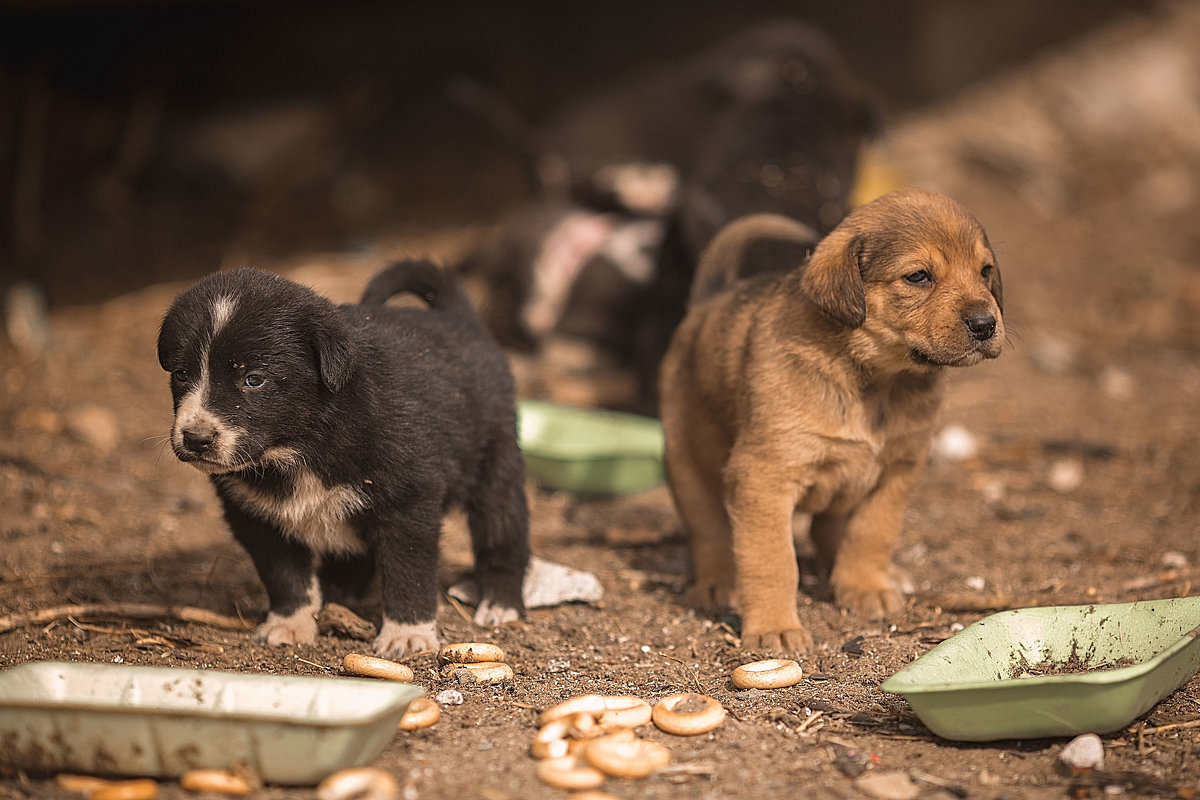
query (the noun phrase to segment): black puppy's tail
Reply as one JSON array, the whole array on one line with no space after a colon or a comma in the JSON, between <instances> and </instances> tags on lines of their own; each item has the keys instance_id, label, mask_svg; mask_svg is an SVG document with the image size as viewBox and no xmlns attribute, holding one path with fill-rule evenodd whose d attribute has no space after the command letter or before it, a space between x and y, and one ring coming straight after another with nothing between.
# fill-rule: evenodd
<instances>
[{"instance_id":1,"label":"black puppy's tail","mask_svg":"<svg viewBox=\"0 0 1200 800\"><path fill-rule=\"evenodd\" d=\"M364 290L360 304L366 306L383 306L392 296L403 293L411 293L423 300L432 309L457 313L475 319L479 319L466 293L453 272L442 268L427 260L410 259L394 263L375 275Z\"/></svg>"},{"instance_id":2,"label":"black puppy's tail","mask_svg":"<svg viewBox=\"0 0 1200 800\"><path fill-rule=\"evenodd\" d=\"M694 276L688 305L694 305L718 293L738 280L763 274L788 272L804 265L819 241L819 235L808 226L782 215L761 213L742 217L726 225L714 238L702 253Z\"/></svg>"}]
</instances>

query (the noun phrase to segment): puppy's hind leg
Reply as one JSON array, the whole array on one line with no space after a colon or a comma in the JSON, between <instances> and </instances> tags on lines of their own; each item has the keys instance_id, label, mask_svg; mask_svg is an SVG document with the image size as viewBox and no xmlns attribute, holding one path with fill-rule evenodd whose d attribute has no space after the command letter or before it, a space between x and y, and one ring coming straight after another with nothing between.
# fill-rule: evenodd
<instances>
[{"instance_id":1,"label":"puppy's hind leg","mask_svg":"<svg viewBox=\"0 0 1200 800\"><path fill-rule=\"evenodd\" d=\"M493 441L488 458L484 459L474 490L465 505L472 542L476 577L480 591L480 601L474 617L475 624L489 627L514 621L524 614L523 584L530 557L528 505L524 485L523 459L514 437L503 437Z\"/></svg>"},{"instance_id":2,"label":"puppy's hind leg","mask_svg":"<svg viewBox=\"0 0 1200 800\"><path fill-rule=\"evenodd\" d=\"M723 500L723 485L718 471L694 458L687 438L668 436L665 461L671 492L687 536L693 565L694 581L688 593L688 603L700 609L715 611L731 609L736 605L732 536L730 524Z\"/></svg>"}]
</instances>

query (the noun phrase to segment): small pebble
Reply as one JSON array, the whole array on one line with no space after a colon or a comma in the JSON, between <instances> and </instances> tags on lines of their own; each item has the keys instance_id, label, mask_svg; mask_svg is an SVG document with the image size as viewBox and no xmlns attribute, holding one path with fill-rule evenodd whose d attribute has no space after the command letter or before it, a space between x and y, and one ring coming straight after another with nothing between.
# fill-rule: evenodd
<instances>
[{"instance_id":1,"label":"small pebble","mask_svg":"<svg viewBox=\"0 0 1200 800\"><path fill-rule=\"evenodd\" d=\"M1066 745L1058 756L1062 762L1073 769L1099 769L1103 767L1104 759L1104 750L1102 740L1095 734L1089 733L1078 736Z\"/></svg>"},{"instance_id":2,"label":"small pebble","mask_svg":"<svg viewBox=\"0 0 1200 800\"><path fill-rule=\"evenodd\" d=\"M879 800L914 800L918 797L920 790L907 773L900 771L876 771L872 770L855 779L854 786L861 792Z\"/></svg>"},{"instance_id":3,"label":"small pebble","mask_svg":"<svg viewBox=\"0 0 1200 800\"><path fill-rule=\"evenodd\" d=\"M1049 486L1056 491L1063 493L1073 492L1082 486L1084 479L1084 467L1082 462L1077 459L1061 459L1051 464L1048 479Z\"/></svg>"},{"instance_id":4,"label":"small pebble","mask_svg":"<svg viewBox=\"0 0 1200 800\"><path fill-rule=\"evenodd\" d=\"M1161 565L1170 569L1181 569L1189 566L1189 560L1187 556L1181 552L1172 550L1164 553L1161 558Z\"/></svg>"},{"instance_id":5,"label":"small pebble","mask_svg":"<svg viewBox=\"0 0 1200 800\"><path fill-rule=\"evenodd\" d=\"M979 447L976 437L967 429L963 426L958 424L950 424L943 428L935 437L932 444L933 453L938 457L948 461L955 462L964 461L977 455Z\"/></svg>"},{"instance_id":6,"label":"small pebble","mask_svg":"<svg viewBox=\"0 0 1200 800\"><path fill-rule=\"evenodd\" d=\"M1129 373L1114 367L1107 367L1102 373L1100 377L1101 390L1106 397L1117 400L1124 400L1132 398L1138 389L1134 379Z\"/></svg>"},{"instance_id":7,"label":"small pebble","mask_svg":"<svg viewBox=\"0 0 1200 800\"><path fill-rule=\"evenodd\" d=\"M115 450L120 442L120 431L116 416L110 409L95 405L84 405L68 413L64 418L65 427L73 437L103 452L110 452Z\"/></svg>"},{"instance_id":8,"label":"small pebble","mask_svg":"<svg viewBox=\"0 0 1200 800\"><path fill-rule=\"evenodd\" d=\"M440 706L452 705L459 705L463 704L464 700L462 693L455 689L447 689L438 693L434 698Z\"/></svg>"},{"instance_id":9,"label":"small pebble","mask_svg":"<svg viewBox=\"0 0 1200 800\"><path fill-rule=\"evenodd\" d=\"M1040 371L1049 375L1059 376L1068 374L1074 370L1078 361L1078 348L1074 343L1063 337L1052 335L1044 335L1035 341L1028 352L1035 367Z\"/></svg>"}]
</instances>

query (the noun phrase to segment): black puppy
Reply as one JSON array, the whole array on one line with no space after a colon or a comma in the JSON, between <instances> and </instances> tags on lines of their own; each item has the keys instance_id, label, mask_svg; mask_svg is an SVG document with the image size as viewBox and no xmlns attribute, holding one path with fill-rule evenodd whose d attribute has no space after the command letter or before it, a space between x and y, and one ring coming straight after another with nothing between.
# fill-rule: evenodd
<instances>
[{"instance_id":1,"label":"black puppy","mask_svg":"<svg viewBox=\"0 0 1200 800\"><path fill-rule=\"evenodd\" d=\"M530 553L522 458L517 446L514 384L507 363L451 273L424 261L406 261L387 268L372 279L358 305L337 306L307 288L262 271L245 269L213 274L178 296L163 321L158 342L159 363L170 373L175 416L170 442L178 458L211 476L232 531L253 560L269 598L269 614L254 636L271 644L312 643L317 631L315 618L324 601L352 602L377 569L382 593L383 625L373 647L389 658L436 647L438 539L443 515L452 505L466 509L482 598L474 620L484 626L511 621L523 613L522 584ZM386 306L387 298L406 291L421 297L429 308Z\"/></svg>"}]
</instances>

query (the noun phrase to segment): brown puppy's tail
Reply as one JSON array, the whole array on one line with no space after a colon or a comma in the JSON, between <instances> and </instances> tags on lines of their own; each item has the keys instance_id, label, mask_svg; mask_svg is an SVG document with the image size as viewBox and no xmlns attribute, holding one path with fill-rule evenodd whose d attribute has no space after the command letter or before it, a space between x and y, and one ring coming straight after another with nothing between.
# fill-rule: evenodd
<instances>
[{"instance_id":1,"label":"brown puppy's tail","mask_svg":"<svg viewBox=\"0 0 1200 800\"><path fill-rule=\"evenodd\" d=\"M819 236L812 228L788 217L776 214L755 214L739 218L723 227L701 254L689 297L689 304L694 305L718 293L738 280L763 274L788 272L804 264L819 240Z\"/></svg>"},{"instance_id":2,"label":"brown puppy's tail","mask_svg":"<svg viewBox=\"0 0 1200 800\"><path fill-rule=\"evenodd\" d=\"M428 260L409 259L394 263L376 274L367 285L360 300L360 305L384 305L391 296L403 293L411 293L423 300L431 309L453 312L478 320L476 312L454 273L440 267Z\"/></svg>"}]
</instances>

